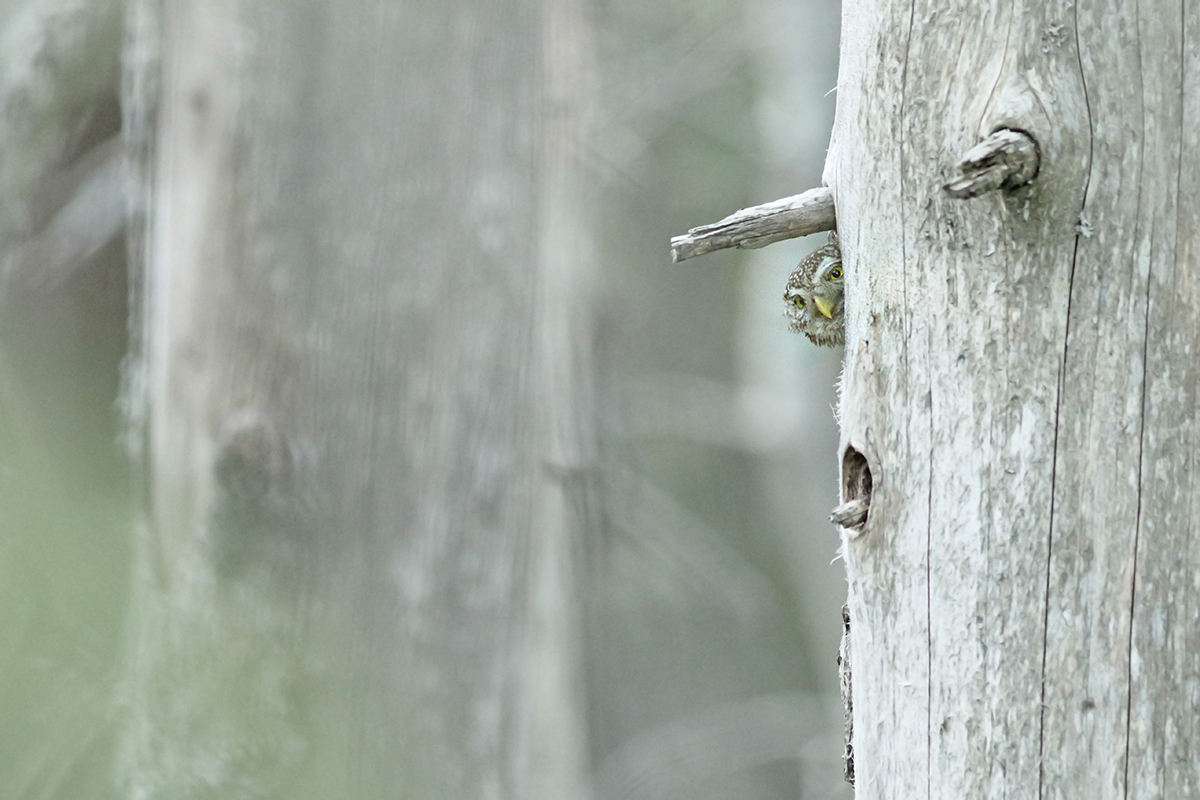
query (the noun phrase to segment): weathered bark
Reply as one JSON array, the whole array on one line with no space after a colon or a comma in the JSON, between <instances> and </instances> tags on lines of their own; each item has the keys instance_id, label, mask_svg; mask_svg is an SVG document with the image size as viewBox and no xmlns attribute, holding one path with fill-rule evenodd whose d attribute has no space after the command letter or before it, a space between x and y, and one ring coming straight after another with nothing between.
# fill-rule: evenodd
<instances>
[{"instance_id":1,"label":"weathered bark","mask_svg":"<svg viewBox=\"0 0 1200 800\"><path fill-rule=\"evenodd\" d=\"M836 226L832 193L828 188L820 187L795 196L740 210L717 222L690 229L687 234L673 237L671 243L673 262L679 262L714 251L727 248L756 249L773 243L832 229Z\"/></svg>"},{"instance_id":2,"label":"weathered bark","mask_svg":"<svg viewBox=\"0 0 1200 800\"><path fill-rule=\"evenodd\" d=\"M826 179L835 193L840 238L847 265L848 331L842 412L843 449L864 454L873 477L869 519L861 537L844 543L852 614L855 763L858 798L1197 797L1199 628L1189 592L1199 575L1195 472L1200 305L1194 269L1200 246L1200 93L1200 14L1187 4L898 2L859 0L844 5L839 103ZM1040 145L1041 169L1031 185L970 200L954 200L941 191L965 150L1000 127L1026 131Z\"/></svg>"},{"instance_id":3,"label":"weathered bark","mask_svg":"<svg viewBox=\"0 0 1200 800\"><path fill-rule=\"evenodd\" d=\"M563 251L564 228L579 225L563 143L577 134L572 116L543 131L542 3L345 3L204 1L163 4L162 87L157 123L140 375L131 389L144 389L149 501L136 584L120 775L125 791L140 797L571 797L583 793L583 736L579 719L572 566L574 528L563 482L586 458L586 404L585 361L562 351L590 341L575 330L588 320ZM584 36L567 0L556 0L543 17L558 35Z\"/></svg>"}]
</instances>

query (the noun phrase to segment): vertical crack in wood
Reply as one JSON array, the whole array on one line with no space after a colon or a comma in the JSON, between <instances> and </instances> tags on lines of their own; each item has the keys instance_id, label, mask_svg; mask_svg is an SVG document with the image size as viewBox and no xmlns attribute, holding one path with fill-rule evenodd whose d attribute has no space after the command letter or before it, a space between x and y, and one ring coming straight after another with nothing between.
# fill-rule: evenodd
<instances>
[{"instance_id":1,"label":"vertical crack in wood","mask_svg":"<svg viewBox=\"0 0 1200 800\"><path fill-rule=\"evenodd\" d=\"M844 717L844 736L843 773L845 781L854 787L855 778L853 732L852 661L850 610L848 603L842 607L843 631L838 655L839 681Z\"/></svg>"},{"instance_id":2,"label":"vertical crack in wood","mask_svg":"<svg viewBox=\"0 0 1200 800\"><path fill-rule=\"evenodd\" d=\"M902 179L900 185L901 231L908 230L907 209L914 207L907 195L908 184L904 177L908 175L905 162L907 146L903 121L907 119L909 57L912 51L912 40L916 14L916 2L911 2L909 10L909 18L905 38L903 66L900 82L899 124L899 166ZM931 666L927 675L926 764L926 796L932 796L932 744L931 721L932 695ZM903 314L901 320L902 332L906 341L911 338L913 317L909 294L909 270L905 268L901 270L902 282L902 301ZM910 378L912 374L908 348L901 350L903 400L907 408L911 395ZM928 557L926 561L927 611L927 632L926 653L927 663L932 663L932 639L928 621L929 606L928 599ZM900 236L901 264L906 268L908 264L906 237ZM927 537L930 535L927 517Z\"/></svg>"},{"instance_id":3,"label":"vertical crack in wood","mask_svg":"<svg viewBox=\"0 0 1200 800\"><path fill-rule=\"evenodd\" d=\"M1147 390L1150 329L1150 311L1153 261L1146 273L1145 298L1143 320L1143 337L1141 359L1141 379L1140 418L1138 442L1137 495L1132 546L1132 557L1127 654L1127 679L1124 764L1123 769L1124 797L1129 797L1129 769L1133 695L1133 679L1132 675L1134 624L1138 584L1138 558L1143 506L1143 485L1145 469L1145 443L1148 394Z\"/></svg>"},{"instance_id":4,"label":"vertical crack in wood","mask_svg":"<svg viewBox=\"0 0 1200 800\"><path fill-rule=\"evenodd\" d=\"M1080 240L1085 234L1077 228L1067 284L1067 305L1065 316L1064 336L1056 391L1050 486L1051 507L1049 512L1044 590L1043 633L1038 732L1038 762L1039 766L1038 793L1039 800L1045 797L1045 777L1046 671L1047 667L1051 580L1055 523L1055 502L1059 463L1059 446L1062 417L1062 401L1071 330L1076 268L1078 261ZM1080 208L1081 219L1087 203L1094 152L1094 120L1088 95L1088 85L1083 65L1079 35L1078 5L1073 7L1074 19L1075 55L1087 120L1088 140L1088 154L1083 174L1082 198Z\"/></svg>"},{"instance_id":5,"label":"vertical crack in wood","mask_svg":"<svg viewBox=\"0 0 1200 800\"><path fill-rule=\"evenodd\" d=\"M927 680L927 795L932 798L933 767L932 756L934 690L933 667L934 660L933 643L932 585L933 491L935 467L934 460L934 452L932 445L929 453L929 469L927 483L925 574L926 586ZM933 414L932 387L928 396L929 429L928 440L932 444L935 436Z\"/></svg>"}]
</instances>

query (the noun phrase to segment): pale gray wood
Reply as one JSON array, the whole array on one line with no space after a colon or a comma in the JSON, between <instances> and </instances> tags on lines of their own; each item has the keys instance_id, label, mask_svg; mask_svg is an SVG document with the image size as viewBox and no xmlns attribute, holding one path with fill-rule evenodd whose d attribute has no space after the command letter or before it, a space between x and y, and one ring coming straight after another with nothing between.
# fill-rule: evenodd
<instances>
[{"instance_id":1,"label":"pale gray wood","mask_svg":"<svg viewBox=\"0 0 1200 800\"><path fill-rule=\"evenodd\" d=\"M163 3L162 86L156 124L140 377L130 391L143 390L149 505L142 529L124 699L126 726L118 772L123 793L142 797L578 797L586 791L574 579L576 500L586 507L590 412L586 285L573 272L586 234L573 167L579 134L587 33L575 2L241 3L231 0ZM545 59L574 79L550 93L557 116L544 115L541 50L551 35L563 37Z\"/></svg>"},{"instance_id":2,"label":"pale gray wood","mask_svg":"<svg viewBox=\"0 0 1200 800\"><path fill-rule=\"evenodd\" d=\"M1118 69L1108 70L1098 57L1088 74L1089 98L1094 92L1093 117L1098 121L1112 113L1130 121L1132 133L1097 123L1103 151L1131 153L1120 171L1094 169L1092 197L1118 206L1116 212L1136 221L1121 226L1130 233L1127 242L1103 231L1102 208L1089 204L1094 234L1081 248L1103 266L1117 254L1137 264L1133 315L1144 315L1144 354L1127 359L1132 368L1144 368L1140 415L1138 525L1133 563L1121 565L1129 572L1133 619L1129 661L1131 675L1128 761L1125 766L1127 797L1200 797L1196 755L1200 750L1200 620L1196 588L1200 577L1200 538L1196 533L1200 510L1197 457L1200 452L1200 430L1195 423L1200 402L1200 367L1196 359L1200 306L1197 266L1200 262L1200 94L1196 93L1200 72L1200 10L1192 3L1174 8L1157 3L1126 18L1140 40L1123 42ZM1102 5L1084 18L1096 36L1116 36L1118 3ZM1134 80L1141 89L1140 99L1128 91Z\"/></svg>"},{"instance_id":3,"label":"pale gray wood","mask_svg":"<svg viewBox=\"0 0 1200 800\"><path fill-rule=\"evenodd\" d=\"M776 242L833 229L836 225L832 191L826 187L818 187L795 196L740 210L718 222L690 229L688 233L671 239L672 261L678 262L717 250L729 248L754 249Z\"/></svg>"},{"instance_id":4,"label":"pale gray wood","mask_svg":"<svg viewBox=\"0 0 1200 800\"><path fill-rule=\"evenodd\" d=\"M1195 130L1196 18L1171 4L896 3L865 0L844 4L839 106L825 180L835 193L840 239L847 266L848 334L842 406L843 445L864 453L874 474L870 516L859 539L844 541L852 615L855 764L858 798L1183 797L1195 795L1197 624L1186 597L1200 570L1194 548L1193 424L1200 329L1193 273L1198 240ZM1028 131L1041 147L1041 170L1032 184L1009 193L955 201L941 191L966 149L1001 126Z\"/></svg>"},{"instance_id":5,"label":"pale gray wood","mask_svg":"<svg viewBox=\"0 0 1200 800\"><path fill-rule=\"evenodd\" d=\"M541 0L541 93L551 112L541 120L536 219L539 234L531 314L535 335L530 354L533 376L531 392L513 397L510 402L534 415L530 496L532 511L528 531L510 530L515 555L529 557L529 597L508 610L526 626L519 682L508 691L516 697L519 711L508 767L512 776L511 798L585 799L591 794L582 656L584 575L578 559L586 537L597 534L596 521L578 510L599 500L593 477L599 468L593 376L592 331L596 250L591 231L592 209L581 155L591 139L592 102L596 94L594 42L586 0Z\"/></svg>"}]
</instances>

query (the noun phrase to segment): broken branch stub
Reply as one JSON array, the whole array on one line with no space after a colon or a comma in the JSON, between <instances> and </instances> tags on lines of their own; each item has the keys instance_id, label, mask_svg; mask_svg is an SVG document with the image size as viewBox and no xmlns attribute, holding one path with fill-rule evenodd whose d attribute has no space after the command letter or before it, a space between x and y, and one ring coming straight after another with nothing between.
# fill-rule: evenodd
<instances>
[{"instance_id":1,"label":"broken branch stub","mask_svg":"<svg viewBox=\"0 0 1200 800\"><path fill-rule=\"evenodd\" d=\"M1040 163L1039 149L1035 140L1026 132L1010 129L1002 129L993 133L966 153L959 164L960 177L944 185L944 190L952 197L959 199L972 198L997 189L1013 189L1031 182L1037 175Z\"/></svg>"},{"instance_id":2,"label":"broken branch stub","mask_svg":"<svg viewBox=\"0 0 1200 800\"><path fill-rule=\"evenodd\" d=\"M832 190L827 187L819 187L795 196L740 210L718 222L693 228L687 234L671 238L672 261L676 263L713 251L727 248L754 249L776 242L835 229L836 223Z\"/></svg>"}]
</instances>

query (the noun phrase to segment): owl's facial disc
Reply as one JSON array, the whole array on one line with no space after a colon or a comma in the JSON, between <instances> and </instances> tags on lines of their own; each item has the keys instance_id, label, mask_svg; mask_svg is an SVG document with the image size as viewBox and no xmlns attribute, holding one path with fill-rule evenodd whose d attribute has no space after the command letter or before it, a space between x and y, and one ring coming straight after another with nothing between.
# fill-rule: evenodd
<instances>
[{"instance_id":1,"label":"owl's facial disc","mask_svg":"<svg viewBox=\"0 0 1200 800\"><path fill-rule=\"evenodd\" d=\"M803 334L816 345L835 346L844 344L844 276L841 254L832 236L830 242L801 261L789 278L784 298L787 303L787 316L791 330Z\"/></svg>"}]
</instances>

